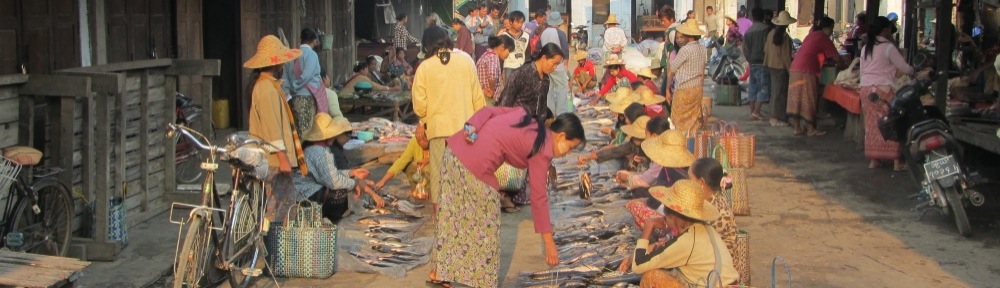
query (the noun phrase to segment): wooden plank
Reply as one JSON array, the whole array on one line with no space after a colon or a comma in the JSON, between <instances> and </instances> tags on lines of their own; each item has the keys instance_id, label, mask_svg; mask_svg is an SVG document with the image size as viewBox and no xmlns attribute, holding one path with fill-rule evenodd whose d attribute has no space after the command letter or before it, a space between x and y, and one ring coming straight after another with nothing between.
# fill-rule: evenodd
<instances>
[{"instance_id":1,"label":"wooden plank","mask_svg":"<svg viewBox=\"0 0 1000 288\"><path fill-rule=\"evenodd\" d=\"M64 270L53 269L35 268L28 266L0 263L0 285L15 287L62 287L77 272Z\"/></svg>"},{"instance_id":2,"label":"wooden plank","mask_svg":"<svg viewBox=\"0 0 1000 288\"><path fill-rule=\"evenodd\" d=\"M33 146L33 141L35 137L35 132L33 126L36 112L33 98L24 97L20 99L19 120L17 124L19 134L17 144L24 145Z\"/></svg>"},{"instance_id":3,"label":"wooden plank","mask_svg":"<svg viewBox=\"0 0 1000 288\"><path fill-rule=\"evenodd\" d=\"M141 131L139 134L140 142L144 144L148 143L149 137L149 103L148 92L150 75L148 69L141 75L140 113L143 119L139 123ZM142 198L141 211L145 212L147 208L149 181L149 163L148 161L149 145L141 145L140 150L140 155L143 159L140 163L140 183Z\"/></svg>"},{"instance_id":4,"label":"wooden plank","mask_svg":"<svg viewBox=\"0 0 1000 288\"><path fill-rule=\"evenodd\" d=\"M175 59L172 66L166 69L166 75L185 76L221 76L221 60L215 59Z\"/></svg>"},{"instance_id":5,"label":"wooden plank","mask_svg":"<svg viewBox=\"0 0 1000 288\"><path fill-rule=\"evenodd\" d=\"M95 203L95 225L94 236L97 243L108 243L107 233L108 213L110 196L109 195L111 184L110 178L111 162L111 133L109 109L110 96L106 95L99 95L96 99L96 119L94 143L96 147L94 157L96 164L95 173L95 188L92 192L91 198Z\"/></svg>"},{"instance_id":6,"label":"wooden plank","mask_svg":"<svg viewBox=\"0 0 1000 288\"><path fill-rule=\"evenodd\" d=\"M15 99L19 97L18 91L19 85L10 85L8 86L0 85L0 100Z\"/></svg>"},{"instance_id":7,"label":"wooden plank","mask_svg":"<svg viewBox=\"0 0 1000 288\"><path fill-rule=\"evenodd\" d=\"M209 117L202 117L203 121L198 121L197 126L198 131L202 133L210 139L215 139L215 131L214 131L210 115L213 111L212 106L213 84L212 77L206 76L203 79L201 96L195 99L197 102L203 109Z\"/></svg>"},{"instance_id":8,"label":"wooden plank","mask_svg":"<svg viewBox=\"0 0 1000 288\"><path fill-rule=\"evenodd\" d=\"M166 194L172 193L176 190L175 167L176 159L175 157L176 145L175 141L164 141L164 156L160 162L164 168L164 173L163 186ZM162 121L164 122L161 127L165 127L166 123L173 123L175 120L175 113L176 105L175 101L163 101L163 110L164 116ZM165 79L165 95L174 95L176 91L177 76L167 76Z\"/></svg>"},{"instance_id":9,"label":"wooden plank","mask_svg":"<svg viewBox=\"0 0 1000 288\"><path fill-rule=\"evenodd\" d=\"M64 75L84 76L91 79L91 91L99 93L118 93L124 90L125 75L118 73L90 72L84 71L62 70L57 73Z\"/></svg>"},{"instance_id":10,"label":"wooden plank","mask_svg":"<svg viewBox=\"0 0 1000 288\"><path fill-rule=\"evenodd\" d=\"M15 125L10 123L0 125L0 147L5 147L19 144L18 143L19 131L19 125Z\"/></svg>"},{"instance_id":11,"label":"wooden plank","mask_svg":"<svg viewBox=\"0 0 1000 288\"><path fill-rule=\"evenodd\" d=\"M116 63L87 67L72 68L63 70L61 71L70 72L103 72L107 73L120 72L128 70L136 70L152 68L167 67L171 66L174 60L172 59L152 59L148 60L142 60Z\"/></svg>"},{"instance_id":12,"label":"wooden plank","mask_svg":"<svg viewBox=\"0 0 1000 288\"><path fill-rule=\"evenodd\" d=\"M4 113L0 113L0 124L4 124L17 122L19 116L18 109L20 105L20 99L16 98L6 99L0 100L0 111L4 111Z\"/></svg>"},{"instance_id":13,"label":"wooden plank","mask_svg":"<svg viewBox=\"0 0 1000 288\"><path fill-rule=\"evenodd\" d=\"M91 79L84 77L78 77L58 75L41 75L37 74L31 76L28 82L19 88L22 95L50 96L73 97L89 97L91 94Z\"/></svg>"},{"instance_id":14,"label":"wooden plank","mask_svg":"<svg viewBox=\"0 0 1000 288\"><path fill-rule=\"evenodd\" d=\"M7 251L0 251L0 263L19 264L29 265L35 267L59 269L60 270L80 270L87 267L92 263L72 258L42 255L19 252Z\"/></svg>"},{"instance_id":15,"label":"wooden plank","mask_svg":"<svg viewBox=\"0 0 1000 288\"><path fill-rule=\"evenodd\" d=\"M15 85L26 83L30 77L28 75L18 74L9 74L7 75L0 75L0 86Z\"/></svg>"},{"instance_id":16,"label":"wooden plank","mask_svg":"<svg viewBox=\"0 0 1000 288\"><path fill-rule=\"evenodd\" d=\"M74 139L73 124L74 120L72 116L76 103L75 99L63 97L50 102L52 104L48 110L49 114L48 119L52 124L51 134L50 135L54 152L51 159L55 162L57 167L73 167L73 145ZM60 173L59 180L63 183L72 183L72 173Z\"/></svg>"}]
</instances>

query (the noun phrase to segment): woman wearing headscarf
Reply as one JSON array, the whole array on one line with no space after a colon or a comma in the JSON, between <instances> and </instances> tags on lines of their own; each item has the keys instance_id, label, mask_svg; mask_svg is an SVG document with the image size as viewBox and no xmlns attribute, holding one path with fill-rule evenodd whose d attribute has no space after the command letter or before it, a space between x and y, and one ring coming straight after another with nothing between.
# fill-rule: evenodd
<instances>
[{"instance_id":1,"label":"woman wearing headscarf","mask_svg":"<svg viewBox=\"0 0 1000 288\"><path fill-rule=\"evenodd\" d=\"M464 123L477 111L486 105L485 97L479 81L475 65L471 57L463 52L454 50L453 44L445 30L432 27L425 31L423 38L423 47L428 51L426 60L417 68L412 89L412 99L414 112L420 119L419 125L425 125L427 137L430 141L429 162L430 190L431 201L435 207L438 199L441 158L444 152L446 138L461 130Z\"/></svg>"},{"instance_id":2,"label":"woman wearing headscarf","mask_svg":"<svg viewBox=\"0 0 1000 288\"><path fill-rule=\"evenodd\" d=\"M876 94L882 101L891 102L894 94L893 85L896 81L897 72L913 76L915 69L905 62L906 61L890 38L894 28L888 18L879 16L870 24L865 43L861 50L860 68L861 76L861 93L863 99L867 99L868 95ZM906 168L900 157L899 143L884 139L878 128L878 121L888 113L888 107L880 102L861 101L865 124L865 157L870 159L869 168L875 168L881 165L881 161L894 161L894 169L898 171Z\"/></svg>"},{"instance_id":3,"label":"woman wearing headscarf","mask_svg":"<svg viewBox=\"0 0 1000 288\"><path fill-rule=\"evenodd\" d=\"M550 124L521 107L489 107L481 110L468 120L463 131L456 133L447 139L448 145L442 158L440 208L437 219L433 269L429 276L430 282L450 287L452 282L473 287L498 287L500 261L500 206L499 185L495 173L503 162L520 169L527 169L527 180L531 194L531 209L535 232L541 234L546 264L556 266L559 261L550 221L546 184L552 159L567 155L571 150L585 142L585 133L579 118L570 113L561 114Z\"/></svg>"},{"instance_id":4,"label":"woman wearing headscarf","mask_svg":"<svg viewBox=\"0 0 1000 288\"><path fill-rule=\"evenodd\" d=\"M770 92L772 103L772 113L770 121L770 125L774 127L783 127L788 126L787 111L787 106L789 69L792 61L792 40L787 31L789 25L796 23L796 19L791 17L787 11L781 11L778 17L771 21L777 26L768 33L764 49L765 56L764 63L769 70L770 82Z\"/></svg>"}]
</instances>

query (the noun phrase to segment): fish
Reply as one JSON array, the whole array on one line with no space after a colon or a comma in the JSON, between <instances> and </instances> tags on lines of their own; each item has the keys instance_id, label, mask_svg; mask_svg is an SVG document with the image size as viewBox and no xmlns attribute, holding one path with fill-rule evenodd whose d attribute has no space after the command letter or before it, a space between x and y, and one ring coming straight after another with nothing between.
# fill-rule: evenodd
<instances>
[{"instance_id":1,"label":"fish","mask_svg":"<svg viewBox=\"0 0 1000 288\"><path fill-rule=\"evenodd\" d=\"M394 234L403 233L404 231L397 229L380 226L370 226L368 227L370 232L381 233L385 233Z\"/></svg>"},{"instance_id":2,"label":"fish","mask_svg":"<svg viewBox=\"0 0 1000 288\"><path fill-rule=\"evenodd\" d=\"M391 214L392 212L386 209L382 208L372 208L374 209L369 209L365 211L369 213L369 214L382 215Z\"/></svg>"},{"instance_id":3,"label":"fish","mask_svg":"<svg viewBox=\"0 0 1000 288\"><path fill-rule=\"evenodd\" d=\"M385 241L373 240L369 240L369 244L374 245L383 245L394 248L403 248L412 247L412 245L400 242L401 241Z\"/></svg>"},{"instance_id":4,"label":"fish","mask_svg":"<svg viewBox=\"0 0 1000 288\"><path fill-rule=\"evenodd\" d=\"M408 251L401 248L394 248L387 245L373 245L372 250L376 251L395 255L410 256L420 257L426 255L416 252Z\"/></svg>"},{"instance_id":5,"label":"fish","mask_svg":"<svg viewBox=\"0 0 1000 288\"><path fill-rule=\"evenodd\" d=\"M358 220L359 223L366 225L393 224L411 224L416 221L420 220L422 217L411 216L407 215L391 214L385 214L387 215L369 216L363 217Z\"/></svg>"},{"instance_id":6,"label":"fish","mask_svg":"<svg viewBox=\"0 0 1000 288\"><path fill-rule=\"evenodd\" d=\"M606 273L590 281L591 284L595 285L599 285L606 286L615 285L621 283L633 284L638 285L640 281L642 276L640 274L630 273L624 273L616 271L612 272Z\"/></svg>"},{"instance_id":7,"label":"fish","mask_svg":"<svg viewBox=\"0 0 1000 288\"><path fill-rule=\"evenodd\" d=\"M600 257L600 256L597 252L593 251L589 251L581 254L563 263L564 264L570 265L575 263L583 259L585 259L589 257L596 256Z\"/></svg>"},{"instance_id":8,"label":"fish","mask_svg":"<svg viewBox=\"0 0 1000 288\"><path fill-rule=\"evenodd\" d=\"M586 211L570 215L568 218L581 218L598 217L606 215L603 211L599 210L590 210Z\"/></svg>"},{"instance_id":9,"label":"fish","mask_svg":"<svg viewBox=\"0 0 1000 288\"><path fill-rule=\"evenodd\" d=\"M575 276L580 276L583 278L592 278L601 272L601 269L597 267L590 267L579 266L575 267L563 267L531 273L528 277L533 280L550 280L561 278L569 278Z\"/></svg>"},{"instance_id":10,"label":"fish","mask_svg":"<svg viewBox=\"0 0 1000 288\"><path fill-rule=\"evenodd\" d=\"M578 199L574 199L572 200L566 201L554 204L553 206L559 206L578 207L588 207L593 205L593 202L589 201L590 200Z\"/></svg>"},{"instance_id":11,"label":"fish","mask_svg":"<svg viewBox=\"0 0 1000 288\"><path fill-rule=\"evenodd\" d=\"M586 280L572 279L571 280L551 281L538 281L528 284L522 283L522 287L529 288L580 288L587 287Z\"/></svg>"}]
</instances>

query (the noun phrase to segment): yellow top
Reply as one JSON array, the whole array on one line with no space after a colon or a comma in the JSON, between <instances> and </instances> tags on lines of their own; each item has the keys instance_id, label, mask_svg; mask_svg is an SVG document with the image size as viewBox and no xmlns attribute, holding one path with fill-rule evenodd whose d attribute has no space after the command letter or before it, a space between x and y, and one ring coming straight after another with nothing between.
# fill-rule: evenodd
<instances>
[{"instance_id":1,"label":"yellow top","mask_svg":"<svg viewBox=\"0 0 1000 288\"><path fill-rule=\"evenodd\" d=\"M453 52L447 65L441 63L437 55L430 56L422 62L415 74L412 90L412 98L414 113L428 126L426 131L428 139L448 137L462 130L465 123L474 113L486 105L485 97L481 87L475 65L472 58L462 53Z\"/></svg>"},{"instance_id":2,"label":"yellow top","mask_svg":"<svg viewBox=\"0 0 1000 288\"><path fill-rule=\"evenodd\" d=\"M657 254L647 261L639 263L633 259L632 271L638 274L655 269L668 268L678 268L684 279L678 279L702 288L705 284L705 280L715 267L715 255L711 240L707 229L713 229L701 223L695 223L684 232L671 244L661 251L651 251ZM724 242L716 232L714 235L721 261L721 279L724 284L733 283L739 279L739 274L734 267L732 257ZM638 239L636 250L648 251L649 243L648 239Z\"/></svg>"},{"instance_id":3,"label":"yellow top","mask_svg":"<svg viewBox=\"0 0 1000 288\"><path fill-rule=\"evenodd\" d=\"M404 151L396 161L392 165L387 172L397 175L405 169L409 165L412 163L418 163L424 159L424 155L423 150L418 143L415 137L410 139Z\"/></svg>"}]
</instances>

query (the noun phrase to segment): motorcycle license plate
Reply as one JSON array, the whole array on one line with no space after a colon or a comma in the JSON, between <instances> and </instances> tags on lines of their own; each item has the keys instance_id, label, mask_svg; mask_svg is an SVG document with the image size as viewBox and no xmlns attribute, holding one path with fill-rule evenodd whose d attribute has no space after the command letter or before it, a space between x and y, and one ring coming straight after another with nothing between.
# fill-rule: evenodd
<instances>
[{"instance_id":1,"label":"motorcycle license plate","mask_svg":"<svg viewBox=\"0 0 1000 288\"><path fill-rule=\"evenodd\" d=\"M931 161L924 164L924 167L926 175L929 180L937 180L960 173L960 168L954 158L954 156L949 156Z\"/></svg>"}]
</instances>

